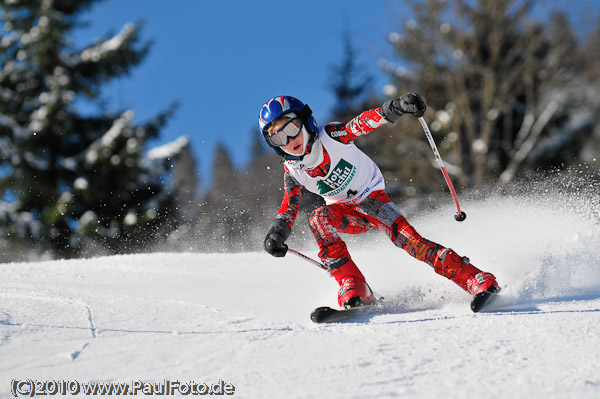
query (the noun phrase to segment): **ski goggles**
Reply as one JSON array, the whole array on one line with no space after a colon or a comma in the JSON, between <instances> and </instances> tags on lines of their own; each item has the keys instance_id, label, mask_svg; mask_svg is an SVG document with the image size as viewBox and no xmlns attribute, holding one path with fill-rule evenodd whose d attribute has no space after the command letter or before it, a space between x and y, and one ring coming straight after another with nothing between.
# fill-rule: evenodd
<instances>
[{"instance_id":1,"label":"ski goggles","mask_svg":"<svg viewBox=\"0 0 600 399\"><path fill-rule=\"evenodd\" d=\"M301 130L303 125L301 118L295 118L290 120L279 130L268 136L268 139L271 144L276 147L282 147L288 144L290 138L294 138L297 137Z\"/></svg>"}]
</instances>

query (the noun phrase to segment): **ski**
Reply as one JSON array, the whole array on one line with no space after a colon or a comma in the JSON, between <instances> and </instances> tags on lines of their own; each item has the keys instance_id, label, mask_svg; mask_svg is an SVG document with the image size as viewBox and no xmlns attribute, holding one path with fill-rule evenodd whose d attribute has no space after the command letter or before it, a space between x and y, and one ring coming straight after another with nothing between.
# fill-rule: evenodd
<instances>
[{"instance_id":1,"label":"ski","mask_svg":"<svg viewBox=\"0 0 600 399\"><path fill-rule=\"evenodd\" d=\"M498 294L499 290L494 287L490 287L485 291L475 295L471 302L470 307L473 312L478 312L487 305L489 305Z\"/></svg>"},{"instance_id":2,"label":"ski","mask_svg":"<svg viewBox=\"0 0 600 399\"><path fill-rule=\"evenodd\" d=\"M331 323L344 321L374 313L382 307L375 303L374 304L350 308L348 309L335 309L327 306L316 308L311 314L311 320L316 323Z\"/></svg>"},{"instance_id":3,"label":"ski","mask_svg":"<svg viewBox=\"0 0 600 399\"><path fill-rule=\"evenodd\" d=\"M315 323L331 323L347 321L367 315L374 314L384 309L380 300L373 303L373 304L345 309L335 309L328 306L320 307L313 310L310 316L312 321ZM498 295L499 290L494 287L490 287L489 289L474 296L470 305L472 311L476 313L489 306Z\"/></svg>"}]
</instances>

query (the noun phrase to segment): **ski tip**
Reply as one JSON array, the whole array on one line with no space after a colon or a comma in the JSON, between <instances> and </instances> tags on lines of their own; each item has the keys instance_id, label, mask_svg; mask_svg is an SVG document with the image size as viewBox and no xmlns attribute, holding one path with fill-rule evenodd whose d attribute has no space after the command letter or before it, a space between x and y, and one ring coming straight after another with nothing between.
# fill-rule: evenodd
<instances>
[{"instance_id":1,"label":"ski tip","mask_svg":"<svg viewBox=\"0 0 600 399\"><path fill-rule=\"evenodd\" d=\"M311 320L316 323L321 323L344 322L358 317L375 313L383 310L382 302L380 300L369 303L369 305L360 306L342 309L335 309L328 306L316 308L311 314Z\"/></svg>"},{"instance_id":2,"label":"ski tip","mask_svg":"<svg viewBox=\"0 0 600 399\"><path fill-rule=\"evenodd\" d=\"M471 302L470 306L472 311L476 313L478 312L491 301L492 298L496 296L499 290L495 289L488 289L488 290L475 295Z\"/></svg>"},{"instance_id":3,"label":"ski tip","mask_svg":"<svg viewBox=\"0 0 600 399\"><path fill-rule=\"evenodd\" d=\"M336 310L326 306L324 307L320 307L313 310L310 316L311 320L315 323L321 323L325 322L330 314L336 312Z\"/></svg>"}]
</instances>

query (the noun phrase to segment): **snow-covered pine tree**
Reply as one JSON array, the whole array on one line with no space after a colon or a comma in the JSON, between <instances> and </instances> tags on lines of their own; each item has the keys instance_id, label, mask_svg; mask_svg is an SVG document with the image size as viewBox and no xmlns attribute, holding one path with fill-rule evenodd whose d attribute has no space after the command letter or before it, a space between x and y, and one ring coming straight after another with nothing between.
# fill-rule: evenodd
<instances>
[{"instance_id":1,"label":"snow-covered pine tree","mask_svg":"<svg viewBox=\"0 0 600 399\"><path fill-rule=\"evenodd\" d=\"M140 42L140 24L128 24L116 35L106 37L83 48L75 48L69 36L73 29L81 26L83 12L98 0L0 0L2 26L0 44L0 192L2 203L0 207L0 243L5 248L17 241L38 251L47 251L55 256L66 257L80 256L88 243L115 253L131 252L149 245L169 228L168 223L174 220L173 196L164 180L170 158L150 159L146 154L148 140L155 138L173 111L173 106L143 125L136 125L132 111L124 110L113 114L100 111L93 115L82 113L75 104L99 102L103 84L128 73L144 59L151 45Z\"/></svg>"}]
</instances>

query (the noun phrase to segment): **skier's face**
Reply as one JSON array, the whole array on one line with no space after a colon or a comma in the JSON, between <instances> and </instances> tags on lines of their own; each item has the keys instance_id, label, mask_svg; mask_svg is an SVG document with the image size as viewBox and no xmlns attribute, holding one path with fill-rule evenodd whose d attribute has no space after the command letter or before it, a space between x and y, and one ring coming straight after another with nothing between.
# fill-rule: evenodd
<instances>
[{"instance_id":1,"label":"skier's face","mask_svg":"<svg viewBox=\"0 0 600 399\"><path fill-rule=\"evenodd\" d=\"M287 153L291 155L303 155L304 149L304 136L301 131L300 134L297 134L296 137L289 137L288 142L285 146L279 147ZM272 132L276 132L283 128L290 120L289 118L281 118L280 120L276 120L273 124L273 126L271 129Z\"/></svg>"}]
</instances>

